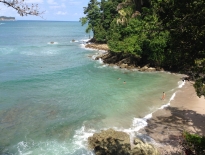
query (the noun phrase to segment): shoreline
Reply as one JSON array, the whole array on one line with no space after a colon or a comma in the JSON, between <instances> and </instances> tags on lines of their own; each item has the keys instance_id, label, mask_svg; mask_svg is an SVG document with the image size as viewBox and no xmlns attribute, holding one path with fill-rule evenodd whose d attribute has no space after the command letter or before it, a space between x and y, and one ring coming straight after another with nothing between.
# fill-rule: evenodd
<instances>
[{"instance_id":1,"label":"shoreline","mask_svg":"<svg viewBox=\"0 0 205 155\"><path fill-rule=\"evenodd\" d=\"M205 99L197 96L193 86L193 83L186 81L184 86L179 90L176 93L175 99L170 101L170 106L166 107L162 109L159 109L153 113L151 118L147 120L148 125L139 131L139 132L147 135L153 139L158 143L163 145L158 147L159 151L163 154L178 154L182 153L179 143L181 135L183 131L187 131L193 134L205 135L205 126L202 125L205 124Z\"/></svg>"},{"instance_id":2,"label":"shoreline","mask_svg":"<svg viewBox=\"0 0 205 155\"><path fill-rule=\"evenodd\" d=\"M164 105L152 113L152 117L147 119L146 118L147 125L138 131L141 134L146 135L154 139L157 144L156 146L161 154L165 155L173 154L178 155L177 154L181 155L183 152L180 147L179 143L180 137L183 131L187 131L193 134L205 135L205 126L202 125L205 124L205 101L204 97L199 98L196 94L195 90L193 86L193 82L189 81L185 81L184 85L180 89L176 91L170 99L166 98L168 104ZM109 51L104 49L96 48L92 44L92 49L99 51L99 52L91 57L95 60L102 59L107 54L109 54ZM144 71L146 72L151 70L147 66L145 70L145 66L140 68L135 66L135 67L131 66L131 67L123 64L122 67L118 64L114 64L104 63L110 66L116 65L120 68L133 69L140 71ZM156 69L152 69L151 71L156 71ZM100 52L101 49L104 52ZM90 48L89 46L85 48ZM182 78L186 78L186 76Z\"/></svg>"},{"instance_id":3,"label":"shoreline","mask_svg":"<svg viewBox=\"0 0 205 155\"><path fill-rule=\"evenodd\" d=\"M162 68L156 68L149 65L151 64L137 64L136 62L140 59L134 56L130 57L130 55L129 55L118 53L113 54L113 53L109 51L109 48L107 44L103 44L89 43L89 40L85 46L85 48L90 49L92 49L97 51L99 52L91 56L93 60L103 60L104 64L105 64L112 67L115 66L117 66L122 69L135 70L136 70L144 72L164 71L164 69Z\"/></svg>"},{"instance_id":4,"label":"shoreline","mask_svg":"<svg viewBox=\"0 0 205 155\"><path fill-rule=\"evenodd\" d=\"M92 44L87 44L86 43L85 48L88 48L96 50L100 50L107 51L108 53L109 49L107 44L98 44L90 43Z\"/></svg>"}]
</instances>

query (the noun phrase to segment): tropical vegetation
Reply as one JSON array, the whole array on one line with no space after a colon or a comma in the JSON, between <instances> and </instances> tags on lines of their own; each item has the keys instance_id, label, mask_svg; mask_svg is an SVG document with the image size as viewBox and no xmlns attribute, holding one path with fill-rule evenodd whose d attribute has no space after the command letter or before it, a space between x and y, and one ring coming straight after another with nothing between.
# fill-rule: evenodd
<instances>
[{"instance_id":1,"label":"tropical vegetation","mask_svg":"<svg viewBox=\"0 0 205 155\"><path fill-rule=\"evenodd\" d=\"M86 31L87 32L93 31L93 37L91 41L98 43L107 43L111 52L113 53L127 55L138 58L134 60L148 64L154 67L162 67L171 71L177 71L181 73L185 73L189 75L191 79L196 81L195 86L198 96L205 95L205 48L204 44L205 36L205 0L184 0L180 1L174 0L103 0L99 1L95 0L90 0L87 7L84 8L85 17L80 18L82 25L88 24Z\"/></svg>"},{"instance_id":2,"label":"tropical vegetation","mask_svg":"<svg viewBox=\"0 0 205 155\"><path fill-rule=\"evenodd\" d=\"M185 152L188 155L205 155L205 138L204 136L200 136L195 134L191 134L185 131L186 132L183 132L181 141L180 145L181 143L182 148Z\"/></svg>"}]
</instances>

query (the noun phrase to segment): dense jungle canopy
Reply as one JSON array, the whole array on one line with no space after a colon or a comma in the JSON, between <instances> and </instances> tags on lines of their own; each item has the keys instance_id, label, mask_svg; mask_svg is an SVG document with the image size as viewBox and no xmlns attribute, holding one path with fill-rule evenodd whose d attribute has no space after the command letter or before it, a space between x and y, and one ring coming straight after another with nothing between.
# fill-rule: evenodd
<instances>
[{"instance_id":1,"label":"dense jungle canopy","mask_svg":"<svg viewBox=\"0 0 205 155\"><path fill-rule=\"evenodd\" d=\"M87 32L93 31L93 36L92 41L98 43L107 43L111 52L120 54L130 55L130 57L135 57L137 61L155 67L162 67L168 70L188 74L191 78L191 79L196 81L195 86L198 96L205 95L205 0L180 0L182 1L174 0L103 0L99 1L95 0L90 0L87 7L84 8L85 17L80 18L82 25L88 24L86 31Z\"/></svg>"}]
</instances>

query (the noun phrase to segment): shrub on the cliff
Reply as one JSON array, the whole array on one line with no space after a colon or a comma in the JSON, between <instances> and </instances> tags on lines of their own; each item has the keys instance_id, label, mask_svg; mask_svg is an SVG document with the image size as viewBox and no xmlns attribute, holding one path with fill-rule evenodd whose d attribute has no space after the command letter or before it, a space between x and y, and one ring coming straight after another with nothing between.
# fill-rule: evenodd
<instances>
[{"instance_id":1,"label":"shrub on the cliff","mask_svg":"<svg viewBox=\"0 0 205 155\"><path fill-rule=\"evenodd\" d=\"M187 132L184 132L182 138L181 145L183 150L185 151L186 155L205 155L205 138L203 135L202 137L198 135L194 134L191 134Z\"/></svg>"}]
</instances>

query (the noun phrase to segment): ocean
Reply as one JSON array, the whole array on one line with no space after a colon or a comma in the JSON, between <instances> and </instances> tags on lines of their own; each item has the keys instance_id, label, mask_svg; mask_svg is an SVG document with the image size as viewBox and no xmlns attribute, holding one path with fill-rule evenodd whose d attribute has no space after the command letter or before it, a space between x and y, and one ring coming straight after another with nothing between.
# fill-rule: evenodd
<instances>
[{"instance_id":1,"label":"ocean","mask_svg":"<svg viewBox=\"0 0 205 155\"><path fill-rule=\"evenodd\" d=\"M138 134L138 130L146 126L146 120L150 118L152 113L158 109L169 105L175 94L183 84L181 80L182 75L173 74L168 72L147 72L131 71L114 67L110 67L91 58L100 51L94 50L86 49L84 45L89 38L89 34L85 34L86 27L82 27L80 22L31 21L19 21L7 22L1 21L0 26L0 154L7 155L93 155L92 150L87 149L87 138L95 133L105 129L112 128L120 131L124 131L134 137ZM161 101L162 92L166 92L166 99Z\"/></svg>"}]
</instances>

